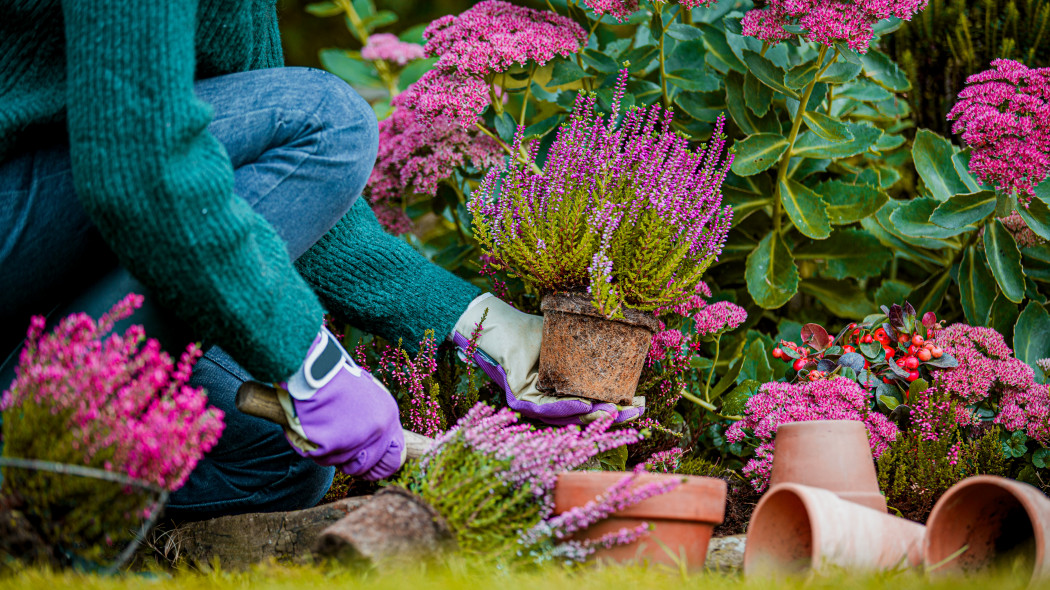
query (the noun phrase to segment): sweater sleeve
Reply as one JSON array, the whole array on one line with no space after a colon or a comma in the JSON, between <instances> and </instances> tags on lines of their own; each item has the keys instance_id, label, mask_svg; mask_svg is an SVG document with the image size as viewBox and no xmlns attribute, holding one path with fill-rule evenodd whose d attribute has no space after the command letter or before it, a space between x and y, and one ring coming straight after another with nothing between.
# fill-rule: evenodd
<instances>
[{"instance_id":1,"label":"sweater sleeve","mask_svg":"<svg viewBox=\"0 0 1050 590\"><path fill-rule=\"evenodd\" d=\"M351 209L335 227L295 262L299 270L321 296L329 310L356 327L394 341L402 339L404 348L415 352L426 330L433 329L439 342L451 332L457 320L472 300L481 293L479 289L427 260L404 241L383 231L366 200L359 197Z\"/></svg>"},{"instance_id":2,"label":"sweater sleeve","mask_svg":"<svg viewBox=\"0 0 1050 590\"><path fill-rule=\"evenodd\" d=\"M206 130L211 117L210 108L194 96L196 0L141 2L106 0L63 0L63 11L66 41L68 126L75 188L88 213L123 265L145 284L159 301L192 327L201 338L220 345L257 378L274 382L292 374L302 361L323 320L320 302L292 265L284 245L272 227L233 192L233 169L222 145Z\"/></svg>"}]
</instances>

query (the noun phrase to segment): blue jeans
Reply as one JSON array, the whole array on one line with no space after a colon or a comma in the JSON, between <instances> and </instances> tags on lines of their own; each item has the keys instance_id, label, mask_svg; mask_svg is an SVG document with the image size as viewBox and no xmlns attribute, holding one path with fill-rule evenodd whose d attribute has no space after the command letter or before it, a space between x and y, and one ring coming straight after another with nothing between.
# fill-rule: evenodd
<instances>
[{"instance_id":1,"label":"blue jeans","mask_svg":"<svg viewBox=\"0 0 1050 590\"><path fill-rule=\"evenodd\" d=\"M337 223L359 196L374 164L378 138L376 119L371 107L345 83L327 72L302 68L281 68L240 73L199 81L195 88L197 95L212 106L215 114L208 130L224 145L235 170L235 192L275 227L295 260ZM68 146L56 137L56 144L0 163L0 313L0 361L7 357L0 375L0 388L6 388L13 377L13 367L30 315L47 315L51 321L78 310L98 317L129 291L146 292L119 264L86 215L74 192ZM321 466L294 453L277 425L239 413L234 404L237 388L251 376L223 351L204 342L206 353L193 370L192 384L206 389L211 403L226 413L226 426L219 443L201 460L184 487L172 493L167 512L174 518L206 518L222 514L299 509L317 504L331 484L335 469ZM193 339L172 316L151 304L147 293L147 304L116 329L139 322L175 356Z\"/></svg>"}]
</instances>

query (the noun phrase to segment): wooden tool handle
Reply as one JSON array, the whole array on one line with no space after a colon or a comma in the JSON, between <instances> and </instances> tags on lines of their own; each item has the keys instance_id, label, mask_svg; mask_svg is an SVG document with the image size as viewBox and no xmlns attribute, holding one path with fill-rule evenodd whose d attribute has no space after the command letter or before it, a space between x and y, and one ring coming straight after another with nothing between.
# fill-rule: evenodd
<instances>
[{"instance_id":1,"label":"wooden tool handle","mask_svg":"<svg viewBox=\"0 0 1050 590\"><path fill-rule=\"evenodd\" d=\"M287 416L278 399L276 390L269 386L259 382L249 381L241 385L236 396L236 407L243 413L268 420L282 426L288 426ZM419 458L434 445L434 439L403 429L407 457L411 459Z\"/></svg>"}]
</instances>

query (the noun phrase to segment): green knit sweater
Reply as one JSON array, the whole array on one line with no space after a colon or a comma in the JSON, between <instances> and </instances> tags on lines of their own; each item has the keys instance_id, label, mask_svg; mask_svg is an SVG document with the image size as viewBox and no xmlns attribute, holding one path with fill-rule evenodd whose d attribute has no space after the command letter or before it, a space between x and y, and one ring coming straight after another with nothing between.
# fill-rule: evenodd
<instances>
[{"instance_id":1,"label":"green knit sweater","mask_svg":"<svg viewBox=\"0 0 1050 590\"><path fill-rule=\"evenodd\" d=\"M0 0L0 161L68 132L76 191L92 220L126 267L207 341L219 344L259 379L276 382L290 376L299 366L322 321L323 306L362 329L410 344L418 342L428 328L445 335L479 290L428 262L404 242L383 232L362 198L341 222L294 265L273 228L233 193L233 170L221 144L206 131L212 113L193 93L194 79L283 65L274 0Z\"/></svg>"}]
</instances>

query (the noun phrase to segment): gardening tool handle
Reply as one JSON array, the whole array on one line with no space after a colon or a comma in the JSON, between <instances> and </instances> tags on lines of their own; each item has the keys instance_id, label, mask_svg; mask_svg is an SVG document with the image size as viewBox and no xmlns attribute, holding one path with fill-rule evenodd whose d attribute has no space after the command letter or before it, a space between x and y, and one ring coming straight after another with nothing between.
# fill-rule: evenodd
<instances>
[{"instance_id":1,"label":"gardening tool handle","mask_svg":"<svg viewBox=\"0 0 1050 590\"><path fill-rule=\"evenodd\" d=\"M282 426L288 426L287 416L278 399L276 390L270 386L259 382L247 381L239 387L236 398L236 407L243 413L268 420ZM403 430L407 458L412 459L419 458L432 447L435 441L431 438L407 430Z\"/></svg>"}]
</instances>

